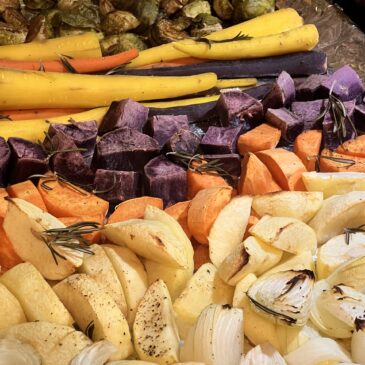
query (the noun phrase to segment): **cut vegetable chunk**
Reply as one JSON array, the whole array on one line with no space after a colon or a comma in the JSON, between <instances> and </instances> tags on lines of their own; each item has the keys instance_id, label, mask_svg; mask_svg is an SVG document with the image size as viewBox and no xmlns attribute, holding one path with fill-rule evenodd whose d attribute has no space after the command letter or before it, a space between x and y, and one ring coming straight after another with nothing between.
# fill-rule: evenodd
<instances>
[{"instance_id":1,"label":"cut vegetable chunk","mask_svg":"<svg viewBox=\"0 0 365 365\"><path fill-rule=\"evenodd\" d=\"M203 157L206 162L215 161L219 164L220 164L220 168L222 169L235 180L234 178L240 176L241 168L241 159L239 155L234 153L229 153L231 154L204 154ZM226 176L227 180L230 181L230 177Z\"/></svg>"},{"instance_id":2,"label":"cut vegetable chunk","mask_svg":"<svg viewBox=\"0 0 365 365\"><path fill-rule=\"evenodd\" d=\"M2 226L2 221L1 219L0 236L0 273L2 273L23 262L23 261L18 255L15 251L13 245L7 237L5 232Z\"/></svg>"},{"instance_id":3,"label":"cut vegetable chunk","mask_svg":"<svg viewBox=\"0 0 365 365\"><path fill-rule=\"evenodd\" d=\"M304 191L305 189L302 180L301 176L303 172L306 172L306 168L298 157L294 153L281 148L276 148L278 149L273 149L257 152L256 155L267 167L277 182L278 182L282 189L291 191L295 190Z\"/></svg>"},{"instance_id":4,"label":"cut vegetable chunk","mask_svg":"<svg viewBox=\"0 0 365 365\"><path fill-rule=\"evenodd\" d=\"M349 140L345 142L337 148L336 152L341 154L350 155L349 157L354 156L358 157L365 158L365 135L361 135L357 137L357 138Z\"/></svg>"},{"instance_id":5,"label":"cut vegetable chunk","mask_svg":"<svg viewBox=\"0 0 365 365\"><path fill-rule=\"evenodd\" d=\"M118 128L123 128L125 127L137 130L141 132L147 121L149 109L141 104L130 99L125 99L118 102L117 101L113 101L110 106L101 123L99 129L99 134L104 134Z\"/></svg>"},{"instance_id":6,"label":"cut vegetable chunk","mask_svg":"<svg viewBox=\"0 0 365 365\"><path fill-rule=\"evenodd\" d=\"M296 100L301 101L308 101L325 98L327 93L325 89L322 87L322 83L328 79L327 75L312 74L303 82L296 88Z\"/></svg>"},{"instance_id":7,"label":"cut vegetable chunk","mask_svg":"<svg viewBox=\"0 0 365 365\"><path fill-rule=\"evenodd\" d=\"M320 155L320 150L322 139L322 131L318 130L307 130L298 135L294 143L294 152L301 160L304 165L308 171L316 171L316 156Z\"/></svg>"},{"instance_id":8,"label":"cut vegetable chunk","mask_svg":"<svg viewBox=\"0 0 365 365\"><path fill-rule=\"evenodd\" d=\"M10 150L8 145L4 138L0 137L0 186L6 186L8 177L8 169L10 158Z\"/></svg>"},{"instance_id":9,"label":"cut vegetable chunk","mask_svg":"<svg viewBox=\"0 0 365 365\"><path fill-rule=\"evenodd\" d=\"M332 151L328 149L323 149L321 152L321 156L319 159L320 171L323 172L365 172L365 158L358 157L354 156L350 156L346 154L342 154Z\"/></svg>"},{"instance_id":10,"label":"cut vegetable chunk","mask_svg":"<svg viewBox=\"0 0 365 365\"><path fill-rule=\"evenodd\" d=\"M101 138L97 145L96 154L96 164L98 168L110 170L135 171L141 171L147 162L157 155L159 151L159 145L156 140L136 130L128 128L120 128L106 134Z\"/></svg>"},{"instance_id":11,"label":"cut vegetable chunk","mask_svg":"<svg viewBox=\"0 0 365 365\"><path fill-rule=\"evenodd\" d=\"M186 199L187 189L187 182L186 171L178 165L171 162L165 157L161 155L153 159L144 166L146 189L149 195L161 198L164 202L164 206L169 206Z\"/></svg>"},{"instance_id":12,"label":"cut vegetable chunk","mask_svg":"<svg viewBox=\"0 0 365 365\"><path fill-rule=\"evenodd\" d=\"M176 219L183 229L185 233L190 240L191 236L191 233L188 227L187 219L188 215L188 211L190 206L191 200L187 201L179 202L166 208L165 211L167 213L171 216Z\"/></svg>"},{"instance_id":13,"label":"cut vegetable chunk","mask_svg":"<svg viewBox=\"0 0 365 365\"><path fill-rule=\"evenodd\" d=\"M311 128L321 129L321 125L317 123L317 119L320 115L326 108L328 103L327 99L319 99L321 100L308 101L306 102L296 101L292 103L291 108L292 112L298 116L303 121L304 125L304 130L313 129Z\"/></svg>"},{"instance_id":14,"label":"cut vegetable chunk","mask_svg":"<svg viewBox=\"0 0 365 365\"><path fill-rule=\"evenodd\" d=\"M187 154L194 155L198 148L200 143L200 138L193 132L189 130L184 129L180 129L172 135L166 142L163 149L164 152L182 152Z\"/></svg>"}]
</instances>

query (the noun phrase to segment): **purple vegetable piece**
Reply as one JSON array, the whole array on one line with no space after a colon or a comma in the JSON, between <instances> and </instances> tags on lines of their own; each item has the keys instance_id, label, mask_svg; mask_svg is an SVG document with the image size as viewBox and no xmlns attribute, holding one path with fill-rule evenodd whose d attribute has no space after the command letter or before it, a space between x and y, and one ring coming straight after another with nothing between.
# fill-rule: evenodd
<instances>
[{"instance_id":1,"label":"purple vegetable piece","mask_svg":"<svg viewBox=\"0 0 365 365\"><path fill-rule=\"evenodd\" d=\"M146 190L149 195L163 199L165 208L178 202L186 200L187 188L187 183L186 170L172 162L162 155L160 155L149 162L144 168Z\"/></svg>"},{"instance_id":2,"label":"purple vegetable piece","mask_svg":"<svg viewBox=\"0 0 365 365\"><path fill-rule=\"evenodd\" d=\"M200 145L204 153L219 154L226 154L235 153L237 149L237 140L240 134L242 134L242 126L234 127L220 127L210 126L207 131L202 140Z\"/></svg>"},{"instance_id":3,"label":"purple vegetable piece","mask_svg":"<svg viewBox=\"0 0 365 365\"><path fill-rule=\"evenodd\" d=\"M99 134L103 135L104 134L115 129L128 127L127 128L135 129L142 132L143 128L147 121L148 117L149 109L141 104L130 99L124 99L126 100L117 101L113 101L103 119L99 128Z\"/></svg>"},{"instance_id":4,"label":"purple vegetable piece","mask_svg":"<svg viewBox=\"0 0 365 365\"><path fill-rule=\"evenodd\" d=\"M320 122L317 122L316 120L320 114L324 111L327 106L328 101L324 99L319 100L309 101L304 102L300 102L300 101L292 103L291 108L292 112L296 115L303 121L304 125L304 130L316 128L321 128Z\"/></svg>"},{"instance_id":5,"label":"purple vegetable piece","mask_svg":"<svg viewBox=\"0 0 365 365\"><path fill-rule=\"evenodd\" d=\"M10 173L10 183L13 184L27 180L31 175L40 174L45 174L48 170L48 163L46 159L46 155L41 146L25 139L14 137L12 137L7 140L11 151L11 156L9 169Z\"/></svg>"},{"instance_id":6,"label":"purple vegetable piece","mask_svg":"<svg viewBox=\"0 0 365 365\"><path fill-rule=\"evenodd\" d=\"M287 107L291 105L291 104L295 99L295 95L296 93L294 81L289 74L284 70L279 76L276 81L273 85L270 92L266 95L262 102L265 112L268 108L277 109L283 107Z\"/></svg>"},{"instance_id":7,"label":"purple vegetable piece","mask_svg":"<svg viewBox=\"0 0 365 365\"><path fill-rule=\"evenodd\" d=\"M100 169L124 171L141 171L147 162L159 153L159 145L157 141L151 137L140 132L129 128L120 128L108 133L103 136L97 144L96 151L96 157L95 161L96 167Z\"/></svg>"},{"instance_id":8,"label":"purple vegetable piece","mask_svg":"<svg viewBox=\"0 0 365 365\"><path fill-rule=\"evenodd\" d=\"M273 126L281 129L281 135L283 139L289 142L293 142L296 137L302 132L304 127L304 123L302 119L293 113L289 110L285 108L278 109L268 109L265 116L266 121Z\"/></svg>"},{"instance_id":9,"label":"purple vegetable piece","mask_svg":"<svg viewBox=\"0 0 365 365\"><path fill-rule=\"evenodd\" d=\"M354 116L354 120L356 128L361 131L365 132L365 104L360 104L355 107Z\"/></svg>"},{"instance_id":10,"label":"purple vegetable piece","mask_svg":"<svg viewBox=\"0 0 365 365\"><path fill-rule=\"evenodd\" d=\"M88 121L86 122L73 122L69 124L62 124L52 123L49 128L48 131L49 136L52 137L58 132L56 131L61 131L67 135L67 136L71 137L77 148L87 149L81 152L87 164L90 166L93 156L95 148L98 129L96 121ZM49 149L48 143L47 145L47 139L42 143Z\"/></svg>"},{"instance_id":11,"label":"purple vegetable piece","mask_svg":"<svg viewBox=\"0 0 365 365\"><path fill-rule=\"evenodd\" d=\"M233 177L236 177L240 176L241 172L241 160L240 155L236 154L219 154L211 155L205 154L204 157L205 161L219 160L218 163L222 165L220 167Z\"/></svg>"},{"instance_id":12,"label":"purple vegetable piece","mask_svg":"<svg viewBox=\"0 0 365 365\"><path fill-rule=\"evenodd\" d=\"M249 122L254 124L262 121L263 117L263 107L261 103L256 99L249 95L243 92L239 91L228 91L222 93L219 99L216 107L217 111L220 121L221 125L227 126L231 123L235 124L237 121L241 123L245 122Z\"/></svg>"},{"instance_id":13,"label":"purple vegetable piece","mask_svg":"<svg viewBox=\"0 0 365 365\"><path fill-rule=\"evenodd\" d=\"M172 135L165 145L163 149L163 153L172 152L181 152L189 154L194 154L197 150L199 146L200 142L200 138L196 134L189 130L184 129L180 129Z\"/></svg>"},{"instance_id":14,"label":"purple vegetable piece","mask_svg":"<svg viewBox=\"0 0 365 365\"><path fill-rule=\"evenodd\" d=\"M326 98L328 96L328 92L322 87L322 83L328 80L328 76L324 75L311 75L303 82L296 88L296 100L303 101L308 101Z\"/></svg>"},{"instance_id":15,"label":"purple vegetable piece","mask_svg":"<svg viewBox=\"0 0 365 365\"><path fill-rule=\"evenodd\" d=\"M364 86L358 74L349 66L345 65L334 72L327 80L322 83L322 85L328 92L332 89L334 95L335 95L343 101L349 101L355 99L360 96L364 93Z\"/></svg>"},{"instance_id":16,"label":"purple vegetable piece","mask_svg":"<svg viewBox=\"0 0 365 365\"><path fill-rule=\"evenodd\" d=\"M98 169L95 174L94 184L94 188L97 195L103 199L108 201L112 204L117 204L128 199L137 197L140 193L141 174L137 172L131 171L115 171Z\"/></svg>"},{"instance_id":17,"label":"purple vegetable piece","mask_svg":"<svg viewBox=\"0 0 365 365\"><path fill-rule=\"evenodd\" d=\"M4 138L0 137L0 185L1 187L5 187L7 183L7 179L8 169L10 158L11 152L10 154L10 149L7 143Z\"/></svg>"},{"instance_id":18,"label":"purple vegetable piece","mask_svg":"<svg viewBox=\"0 0 365 365\"><path fill-rule=\"evenodd\" d=\"M93 183L93 173L88 164L82 155L77 149L78 148L71 137L60 130L56 131L52 138L52 146L58 151L51 159L51 164L52 170L68 180L77 184L87 185ZM75 150L77 151L62 152L60 151Z\"/></svg>"},{"instance_id":19,"label":"purple vegetable piece","mask_svg":"<svg viewBox=\"0 0 365 365\"><path fill-rule=\"evenodd\" d=\"M146 128L147 133L153 137L153 138L159 142L160 147L162 147L174 133L181 129L189 130L189 124L188 119L186 115L156 115L149 119L148 124Z\"/></svg>"}]
</instances>

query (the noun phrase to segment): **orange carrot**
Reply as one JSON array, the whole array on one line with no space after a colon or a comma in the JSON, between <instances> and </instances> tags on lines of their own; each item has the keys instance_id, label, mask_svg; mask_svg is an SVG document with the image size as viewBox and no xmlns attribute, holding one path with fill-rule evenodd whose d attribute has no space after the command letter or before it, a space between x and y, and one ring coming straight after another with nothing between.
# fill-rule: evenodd
<instances>
[{"instance_id":1,"label":"orange carrot","mask_svg":"<svg viewBox=\"0 0 365 365\"><path fill-rule=\"evenodd\" d=\"M194 253L194 269L195 271L199 269L200 267L206 263L210 263L209 251L209 247L210 246L197 243L193 245Z\"/></svg>"},{"instance_id":2,"label":"orange carrot","mask_svg":"<svg viewBox=\"0 0 365 365\"><path fill-rule=\"evenodd\" d=\"M267 167L252 153L247 153L242 161L241 166L241 175L238 188L240 195L259 195L282 190L276 182Z\"/></svg>"},{"instance_id":3,"label":"orange carrot","mask_svg":"<svg viewBox=\"0 0 365 365\"><path fill-rule=\"evenodd\" d=\"M290 151L280 148L279 148L256 152L256 156L264 163L280 186L283 190L296 191L306 191L302 179L302 173L307 171L304 165L297 155Z\"/></svg>"},{"instance_id":4,"label":"orange carrot","mask_svg":"<svg viewBox=\"0 0 365 365\"><path fill-rule=\"evenodd\" d=\"M37 188L30 180L28 180L23 182L12 185L7 188L7 190L11 198L12 197L22 199L38 207L44 211L48 211L42 197Z\"/></svg>"},{"instance_id":5,"label":"orange carrot","mask_svg":"<svg viewBox=\"0 0 365 365\"><path fill-rule=\"evenodd\" d=\"M70 217L62 217L58 218L59 220L67 226L74 225L72 224L83 222L94 222L99 223L102 227L104 223L104 216L98 215L100 216L92 216ZM101 234L102 233L97 231L83 236L92 243L96 243L100 241Z\"/></svg>"},{"instance_id":6,"label":"orange carrot","mask_svg":"<svg viewBox=\"0 0 365 365\"><path fill-rule=\"evenodd\" d=\"M259 221L259 219L257 215L256 214L254 215L251 214L251 216L249 218L245 233L243 239L245 239L250 236L249 229Z\"/></svg>"},{"instance_id":7,"label":"orange carrot","mask_svg":"<svg viewBox=\"0 0 365 365\"><path fill-rule=\"evenodd\" d=\"M185 232L189 239L191 238L191 233L188 227L187 221L188 211L190 204L191 201L184 201L175 204L165 209L166 214L167 213L177 220Z\"/></svg>"},{"instance_id":8,"label":"orange carrot","mask_svg":"<svg viewBox=\"0 0 365 365\"><path fill-rule=\"evenodd\" d=\"M145 210L148 205L154 206L162 210L163 208L163 203L162 199L154 197L144 196L143 197L127 200L118 205L115 210L110 216L107 223L110 224L112 223L125 221L130 219L134 219L143 218Z\"/></svg>"},{"instance_id":9,"label":"orange carrot","mask_svg":"<svg viewBox=\"0 0 365 365\"><path fill-rule=\"evenodd\" d=\"M74 188L70 185L56 181L47 181L47 179L40 179L38 186L38 190L43 199L49 213L57 217L79 217L91 215L99 216L100 215L105 217L109 208L109 203L91 193L79 188ZM42 186L43 182L47 185L48 189Z\"/></svg>"},{"instance_id":10,"label":"orange carrot","mask_svg":"<svg viewBox=\"0 0 365 365\"><path fill-rule=\"evenodd\" d=\"M361 135L356 138L345 142L337 148L336 152L341 154L365 158L365 135Z\"/></svg>"},{"instance_id":11,"label":"orange carrot","mask_svg":"<svg viewBox=\"0 0 365 365\"><path fill-rule=\"evenodd\" d=\"M199 191L192 200L188 212L188 226L193 237L201 244L209 244L208 237L210 229L219 213L226 204L230 201L232 194L232 187L214 187Z\"/></svg>"},{"instance_id":12,"label":"orange carrot","mask_svg":"<svg viewBox=\"0 0 365 365\"><path fill-rule=\"evenodd\" d=\"M115 55L97 58L81 58L75 59L67 58L67 62L79 73L90 73L112 69L113 68L126 63L130 61L138 56L138 50L134 48ZM49 72L69 72L61 60L39 62L31 61L22 61L0 60L0 68L8 68L37 71L42 70Z\"/></svg>"},{"instance_id":13,"label":"orange carrot","mask_svg":"<svg viewBox=\"0 0 365 365\"><path fill-rule=\"evenodd\" d=\"M187 172L187 199L191 199L201 190L212 187L229 186L229 185L221 176L217 175L203 173L201 174L188 169Z\"/></svg>"},{"instance_id":14,"label":"orange carrot","mask_svg":"<svg viewBox=\"0 0 365 365\"><path fill-rule=\"evenodd\" d=\"M320 158L320 168L321 172L365 172L365 158L347 155L334 152L327 149L323 149L321 153L322 158ZM334 161L330 159L324 158L323 157L337 158L343 160L343 162L338 161Z\"/></svg>"},{"instance_id":15,"label":"orange carrot","mask_svg":"<svg viewBox=\"0 0 365 365\"><path fill-rule=\"evenodd\" d=\"M0 218L4 218L8 207L8 201L3 198L8 197L8 193L6 189L4 188L0 188Z\"/></svg>"},{"instance_id":16,"label":"orange carrot","mask_svg":"<svg viewBox=\"0 0 365 365\"><path fill-rule=\"evenodd\" d=\"M192 57L185 57L187 58L183 58L174 60L167 62L160 62L142 66L135 68L138 69L151 69L156 68L173 67L177 67L187 65L199 64L202 63L207 62L207 60L194 58Z\"/></svg>"},{"instance_id":17,"label":"orange carrot","mask_svg":"<svg viewBox=\"0 0 365 365\"><path fill-rule=\"evenodd\" d=\"M279 142L281 135L281 130L264 123L246 133L242 134L239 138L237 143L237 147L239 152L242 156L248 152L256 152L268 149L275 148Z\"/></svg>"},{"instance_id":18,"label":"orange carrot","mask_svg":"<svg viewBox=\"0 0 365 365\"><path fill-rule=\"evenodd\" d=\"M21 120L43 119L60 116L63 116L80 112L85 111L85 109L67 108L49 108L47 109L40 109L18 110L6 110L0 111L0 115L6 117L10 120L14 121Z\"/></svg>"},{"instance_id":19,"label":"orange carrot","mask_svg":"<svg viewBox=\"0 0 365 365\"><path fill-rule=\"evenodd\" d=\"M315 159L312 157L319 155L322 138L322 131L318 130L307 130L298 135L295 140L294 147L294 152L301 160L308 171L315 171Z\"/></svg>"},{"instance_id":20,"label":"orange carrot","mask_svg":"<svg viewBox=\"0 0 365 365\"><path fill-rule=\"evenodd\" d=\"M3 223L1 218L0 223L0 273L8 270L15 266L23 261L17 254L14 249L12 244L7 237L5 232L2 226Z\"/></svg>"}]
</instances>

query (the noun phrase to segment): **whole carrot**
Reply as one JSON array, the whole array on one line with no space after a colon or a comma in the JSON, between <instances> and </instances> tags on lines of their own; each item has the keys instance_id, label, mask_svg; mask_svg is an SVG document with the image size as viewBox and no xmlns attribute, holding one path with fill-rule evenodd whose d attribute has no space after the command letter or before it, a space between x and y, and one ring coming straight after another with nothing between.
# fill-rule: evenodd
<instances>
[{"instance_id":1,"label":"whole carrot","mask_svg":"<svg viewBox=\"0 0 365 365\"><path fill-rule=\"evenodd\" d=\"M75 59L63 57L63 61L61 60L39 62L35 61L22 61L0 60L0 68L13 68L15 69L41 71L40 70L51 72L69 72L68 65L78 73L90 73L112 69L123 64L127 63L138 56L138 49L133 48L127 51L119 53L115 55L97 58L75 58Z\"/></svg>"},{"instance_id":2,"label":"whole carrot","mask_svg":"<svg viewBox=\"0 0 365 365\"><path fill-rule=\"evenodd\" d=\"M85 111L85 109L79 108L47 108L43 109L32 109L24 110L18 109L20 110L6 110L0 111L0 115L2 119L6 119L14 121L23 120L30 120L42 118L48 118L61 116L65 116L70 114L79 113Z\"/></svg>"}]
</instances>

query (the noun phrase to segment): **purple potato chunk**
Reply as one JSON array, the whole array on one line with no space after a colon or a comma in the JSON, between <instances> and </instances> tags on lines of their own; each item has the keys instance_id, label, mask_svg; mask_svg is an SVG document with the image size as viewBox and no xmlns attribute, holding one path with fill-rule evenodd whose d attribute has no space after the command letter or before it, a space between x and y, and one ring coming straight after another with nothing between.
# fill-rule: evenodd
<instances>
[{"instance_id":1,"label":"purple potato chunk","mask_svg":"<svg viewBox=\"0 0 365 365\"><path fill-rule=\"evenodd\" d=\"M7 184L8 174L8 168L10 160L11 152L10 154L10 149L7 143L4 138L0 137L0 186L4 188Z\"/></svg>"},{"instance_id":2,"label":"purple potato chunk","mask_svg":"<svg viewBox=\"0 0 365 365\"><path fill-rule=\"evenodd\" d=\"M81 148L86 150L81 152L84 158L86 163L90 166L92 161L95 148L98 129L96 121L89 121L85 122L72 122L69 124L62 124L52 123L49 128L48 131L49 136L52 137L59 131L61 131L71 138L75 144L77 148ZM47 139L43 143L48 149Z\"/></svg>"},{"instance_id":3,"label":"purple potato chunk","mask_svg":"<svg viewBox=\"0 0 365 365\"><path fill-rule=\"evenodd\" d=\"M226 126L230 124L234 124L248 122L252 123L254 125L262 121L263 117L263 108L262 104L258 100L247 94L243 92L239 91L228 91L222 93L217 103L216 107L219 118L221 125Z\"/></svg>"},{"instance_id":4,"label":"purple potato chunk","mask_svg":"<svg viewBox=\"0 0 365 365\"><path fill-rule=\"evenodd\" d=\"M196 134L189 130L184 129L180 129L172 135L166 143L163 149L163 153L173 152L177 152L189 154L194 155L197 150L199 146L201 139Z\"/></svg>"},{"instance_id":5,"label":"purple potato chunk","mask_svg":"<svg viewBox=\"0 0 365 365\"><path fill-rule=\"evenodd\" d=\"M128 128L120 128L108 133L103 136L97 144L96 151L95 164L96 168L109 170L126 171L142 171L146 163L153 158L158 155L160 150L158 142L151 137L136 130Z\"/></svg>"},{"instance_id":6,"label":"purple potato chunk","mask_svg":"<svg viewBox=\"0 0 365 365\"><path fill-rule=\"evenodd\" d=\"M140 195L141 174L137 172L131 171L115 171L98 169L95 174L94 185L95 192L98 196L112 204L118 204L123 201L137 197Z\"/></svg>"},{"instance_id":7,"label":"purple potato chunk","mask_svg":"<svg viewBox=\"0 0 365 365\"><path fill-rule=\"evenodd\" d=\"M93 173L91 169L81 153L82 152L77 151L77 147L73 139L62 131L58 130L53 136L51 140L53 148L54 148L58 151L51 159L51 166L52 170L69 181L77 184L86 185L92 184L93 180ZM61 152L67 150L70 152Z\"/></svg>"},{"instance_id":8,"label":"purple potato chunk","mask_svg":"<svg viewBox=\"0 0 365 365\"><path fill-rule=\"evenodd\" d=\"M15 137L8 138L8 143L10 148L11 154L9 169L10 173L10 178L9 182L12 184L27 180L31 175L44 174L48 171L48 163L46 154L40 145L24 139Z\"/></svg>"},{"instance_id":9,"label":"purple potato chunk","mask_svg":"<svg viewBox=\"0 0 365 365\"><path fill-rule=\"evenodd\" d=\"M289 110L285 108L281 108L279 109L268 109L265 116L267 123L271 125L280 129L281 131L281 135L283 139L289 142L293 142L296 137L302 132L304 127L304 123L302 119L293 113Z\"/></svg>"},{"instance_id":10,"label":"purple potato chunk","mask_svg":"<svg viewBox=\"0 0 365 365\"><path fill-rule=\"evenodd\" d=\"M135 129L141 132L147 121L149 112L149 109L141 104L130 99L124 99L126 100L117 101L113 101L103 119L99 128L99 134L102 135L115 129L124 128L128 128Z\"/></svg>"},{"instance_id":11,"label":"purple potato chunk","mask_svg":"<svg viewBox=\"0 0 365 365\"><path fill-rule=\"evenodd\" d=\"M172 162L162 155L161 155L151 160L144 168L145 182L146 191L149 195L163 199L165 208L178 202L186 200L187 190L187 183L186 170L180 166Z\"/></svg>"},{"instance_id":12,"label":"purple potato chunk","mask_svg":"<svg viewBox=\"0 0 365 365\"><path fill-rule=\"evenodd\" d=\"M365 104L360 104L355 107L354 116L354 120L356 128L361 131L365 132Z\"/></svg>"},{"instance_id":13,"label":"purple potato chunk","mask_svg":"<svg viewBox=\"0 0 365 365\"><path fill-rule=\"evenodd\" d=\"M164 145L174 133L181 129L189 130L189 123L187 115L156 115L149 119L148 124L146 127L146 132L152 137L159 142L160 148Z\"/></svg>"},{"instance_id":14,"label":"purple potato chunk","mask_svg":"<svg viewBox=\"0 0 365 365\"><path fill-rule=\"evenodd\" d=\"M322 100L318 100L302 102L300 101L292 103L291 108L292 112L296 115L303 121L304 125L304 130L316 128L321 128L320 122L316 121L320 114L325 110L327 106L328 100L324 99L320 99Z\"/></svg>"},{"instance_id":15,"label":"purple potato chunk","mask_svg":"<svg viewBox=\"0 0 365 365\"><path fill-rule=\"evenodd\" d=\"M240 176L241 172L241 160L240 155L236 154L215 154L210 155L207 154L203 155L204 160L209 161L207 162L211 161L218 160L217 164L221 164L220 167L226 172L233 177L237 177Z\"/></svg>"},{"instance_id":16,"label":"purple potato chunk","mask_svg":"<svg viewBox=\"0 0 365 365\"><path fill-rule=\"evenodd\" d=\"M200 146L204 153L213 154L226 154L235 153L237 150L237 140L239 135L243 133L243 129L242 126L232 127L220 127L210 126L207 131L202 140Z\"/></svg>"},{"instance_id":17,"label":"purple potato chunk","mask_svg":"<svg viewBox=\"0 0 365 365\"><path fill-rule=\"evenodd\" d=\"M322 87L322 83L328 80L328 76L324 75L319 75L315 74L310 76L296 88L296 100L303 101L309 101L313 100L322 99L328 97L328 92Z\"/></svg>"},{"instance_id":18,"label":"purple potato chunk","mask_svg":"<svg viewBox=\"0 0 365 365\"><path fill-rule=\"evenodd\" d=\"M294 80L292 78L285 70L279 76L276 81L273 85L270 91L265 97L262 102L264 109L264 111L270 108L273 109L277 109L282 107L286 107L290 106L295 99L296 92Z\"/></svg>"},{"instance_id":19,"label":"purple potato chunk","mask_svg":"<svg viewBox=\"0 0 365 365\"><path fill-rule=\"evenodd\" d=\"M364 86L359 76L349 65L345 65L337 70L322 83L322 85L329 93L331 89L335 95L343 101L349 101L357 98L361 96L364 92Z\"/></svg>"}]
</instances>

